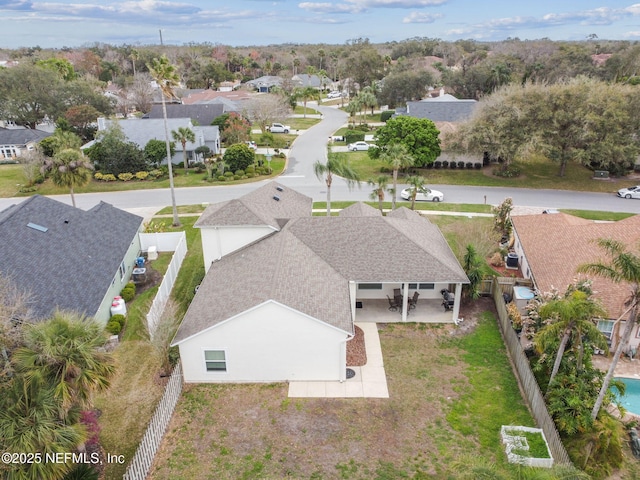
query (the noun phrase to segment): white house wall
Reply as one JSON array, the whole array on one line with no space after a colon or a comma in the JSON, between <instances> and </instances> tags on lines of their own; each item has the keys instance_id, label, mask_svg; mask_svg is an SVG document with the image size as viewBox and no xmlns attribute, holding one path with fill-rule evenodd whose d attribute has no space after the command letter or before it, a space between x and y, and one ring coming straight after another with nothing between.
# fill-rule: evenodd
<instances>
[{"instance_id":1,"label":"white house wall","mask_svg":"<svg viewBox=\"0 0 640 480\"><path fill-rule=\"evenodd\" d=\"M270 301L188 339L179 345L184 381L188 383L253 382L273 382L293 380L318 381L343 380L346 367L346 333L275 302ZM206 372L204 350L221 350L225 352L227 372Z\"/></svg>"},{"instance_id":2,"label":"white house wall","mask_svg":"<svg viewBox=\"0 0 640 480\"><path fill-rule=\"evenodd\" d=\"M212 262L261 238L273 232L272 228L265 226L255 226L251 227L227 227L201 228L201 237L205 267L205 271L208 271Z\"/></svg>"}]
</instances>

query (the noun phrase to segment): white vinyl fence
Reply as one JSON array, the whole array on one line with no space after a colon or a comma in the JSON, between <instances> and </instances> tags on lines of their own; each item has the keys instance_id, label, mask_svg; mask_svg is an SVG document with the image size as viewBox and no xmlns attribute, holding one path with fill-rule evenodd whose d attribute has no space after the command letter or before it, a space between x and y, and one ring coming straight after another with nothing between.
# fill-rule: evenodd
<instances>
[{"instance_id":1,"label":"white vinyl fence","mask_svg":"<svg viewBox=\"0 0 640 480\"><path fill-rule=\"evenodd\" d=\"M184 232L176 232L174 233L165 233L141 234L141 244L143 250L147 250L149 246L156 246L158 251L174 251L173 257L164 276L163 280L154 299L150 309L147 315L147 323L149 334L152 337L159 322L187 251L186 236Z\"/></svg>"},{"instance_id":2,"label":"white vinyl fence","mask_svg":"<svg viewBox=\"0 0 640 480\"><path fill-rule=\"evenodd\" d=\"M123 480L144 480L148 474L167 427L172 416L174 409L181 394L183 382L182 377L181 365L179 362L174 369L165 390L163 397L159 403L139 446L123 477Z\"/></svg>"}]
</instances>

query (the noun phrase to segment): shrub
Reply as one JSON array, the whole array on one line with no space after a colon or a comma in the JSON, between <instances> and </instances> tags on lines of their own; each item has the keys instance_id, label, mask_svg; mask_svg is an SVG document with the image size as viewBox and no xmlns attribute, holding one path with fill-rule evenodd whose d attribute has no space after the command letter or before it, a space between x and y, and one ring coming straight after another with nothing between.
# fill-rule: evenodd
<instances>
[{"instance_id":1,"label":"shrub","mask_svg":"<svg viewBox=\"0 0 640 480\"><path fill-rule=\"evenodd\" d=\"M227 177L233 177L233 172L229 171L228 171L224 173L224 176Z\"/></svg>"},{"instance_id":2,"label":"shrub","mask_svg":"<svg viewBox=\"0 0 640 480\"><path fill-rule=\"evenodd\" d=\"M155 169L148 172L148 176L152 179L156 179L162 177L163 175L163 171L159 169Z\"/></svg>"},{"instance_id":3,"label":"shrub","mask_svg":"<svg viewBox=\"0 0 640 480\"><path fill-rule=\"evenodd\" d=\"M238 175L233 175L233 180L239 180L242 178Z\"/></svg>"},{"instance_id":4,"label":"shrub","mask_svg":"<svg viewBox=\"0 0 640 480\"><path fill-rule=\"evenodd\" d=\"M244 175L245 174L244 170L239 169L234 172L234 176L240 176L240 177Z\"/></svg>"},{"instance_id":5,"label":"shrub","mask_svg":"<svg viewBox=\"0 0 640 480\"><path fill-rule=\"evenodd\" d=\"M219 175L217 178L218 181L224 182L226 179L227 178L223 175Z\"/></svg>"},{"instance_id":6,"label":"shrub","mask_svg":"<svg viewBox=\"0 0 640 480\"><path fill-rule=\"evenodd\" d=\"M106 330L113 335L118 335L120 332L122 328L120 324L116 321L109 321L106 326Z\"/></svg>"},{"instance_id":7,"label":"shrub","mask_svg":"<svg viewBox=\"0 0 640 480\"><path fill-rule=\"evenodd\" d=\"M472 162L466 162L465 166L467 169L471 169L474 168L474 163Z\"/></svg>"},{"instance_id":8,"label":"shrub","mask_svg":"<svg viewBox=\"0 0 640 480\"><path fill-rule=\"evenodd\" d=\"M389 110L381 112L380 118L381 122L385 122L395 114L395 111L393 110Z\"/></svg>"},{"instance_id":9,"label":"shrub","mask_svg":"<svg viewBox=\"0 0 640 480\"><path fill-rule=\"evenodd\" d=\"M451 161L453 162L450 162L449 167L451 169L456 169L457 167L457 163L455 161Z\"/></svg>"},{"instance_id":10,"label":"shrub","mask_svg":"<svg viewBox=\"0 0 640 480\"><path fill-rule=\"evenodd\" d=\"M255 162L255 154L253 150L248 147L245 143L240 144L234 144L228 147L223 155L223 159L225 163L231 171L243 170L247 167Z\"/></svg>"},{"instance_id":11,"label":"shrub","mask_svg":"<svg viewBox=\"0 0 640 480\"><path fill-rule=\"evenodd\" d=\"M94 179L98 180L102 180L103 178L103 174L100 172L96 172L94 175Z\"/></svg>"},{"instance_id":12,"label":"shrub","mask_svg":"<svg viewBox=\"0 0 640 480\"><path fill-rule=\"evenodd\" d=\"M121 327L124 327L125 321L126 323L126 318L124 315L120 314L111 315L110 322L116 321L115 322L119 323Z\"/></svg>"},{"instance_id":13,"label":"shrub","mask_svg":"<svg viewBox=\"0 0 640 480\"><path fill-rule=\"evenodd\" d=\"M481 169L483 166L483 164L478 162L477 161L474 165L474 168L477 169Z\"/></svg>"},{"instance_id":14,"label":"shrub","mask_svg":"<svg viewBox=\"0 0 640 480\"><path fill-rule=\"evenodd\" d=\"M135 177L139 180L146 180L149 176L149 172L145 171L138 171L140 172L136 172Z\"/></svg>"},{"instance_id":15,"label":"shrub","mask_svg":"<svg viewBox=\"0 0 640 480\"><path fill-rule=\"evenodd\" d=\"M254 178L255 174L253 173L248 173L244 176L247 178Z\"/></svg>"},{"instance_id":16,"label":"shrub","mask_svg":"<svg viewBox=\"0 0 640 480\"><path fill-rule=\"evenodd\" d=\"M249 165L245 170L246 173L248 174L253 173L251 174L255 173L256 169L256 166L254 165Z\"/></svg>"},{"instance_id":17,"label":"shrub","mask_svg":"<svg viewBox=\"0 0 640 480\"><path fill-rule=\"evenodd\" d=\"M503 166L494 168L493 170L493 174L500 177L507 178L514 178L519 176L521 172L520 168L513 164L505 165L503 163Z\"/></svg>"},{"instance_id":18,"label":"shrub","mask_svg":"<svg viewBox=\"0 0 640 480\"><path fill-rule=\"evenodd\" d=\"M465 162L463 161L459 161L458 160L457 165L459 169L464 169L465 167Z\"/></svg>"},{"instance_id":19,"label":"shrub","mask_svg":"<svg viewBox=\"0 0 640 480\"><path fill-rule=\"evenodd\" d=\"M490 261L491 266L500 267L504 266L504 261L503 256L500 252L496 252L491 256Z\"/></svg>"},{"instance_id":20,"label":"shrub","mask_svg":"<svg viewBox=\"0 0 640 480\"><path fill-rule=\"evenodd\" d=\"M442 166L442 161L436 160L434 163L434 168L436 169L440 169Z\"/></svg>"},{"instance_id":21,"label":"shrub","mask_svg":"<svg viewBox=\"0 0 640 480\"><path fill-rule=\"evenodd\" d=\"M365 136L363 132L355 131L350 131L345 134L345 143L350 144L348 143L353 143L359 141L364 141L364 136Z\"/></svg>"},{"instance_id":22,"label":"shrub","mask_svg":"<svg viewBox=\"0 0 640 480\"><path fill-rule=\"evenodd\" d=\"M118 179L122 181L129 181L135 176L131 173L127 173L129 172L125 173L122 173L118 174Z\"/></svg>"},{"instance_id":23,"label":"shrub","mask_svg":"<svg viewBox=\"0 0 640 480\"><path fill-rule=\"evenodd\" d=\"M446 169L449 165L449 161L445 160L443 160L442 163L442 167Z\"/></svg>"},{"instance_id":24,"label":"shrub","mask_svg":"<svg viewBox=\"0 0 640 480\"><path fill-rule=\"evenodd\" d=\"M128 282L125 286L120 293L121 297L123 298L125 302L130 302L135 296L136 291L136 287L134 283L132 282Z\"/></svg>"}]
</instances>

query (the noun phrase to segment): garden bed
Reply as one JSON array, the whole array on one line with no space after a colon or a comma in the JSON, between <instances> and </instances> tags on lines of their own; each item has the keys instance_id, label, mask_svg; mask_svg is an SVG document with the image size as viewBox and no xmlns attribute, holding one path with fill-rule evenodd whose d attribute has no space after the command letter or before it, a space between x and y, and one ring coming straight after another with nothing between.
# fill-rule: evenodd
<instances>
[{"instance_id":1,"label":"garden bed","mask_svg":"<svg viewBox=\"0 0 640 480\"><path fill-rule=\"evenodd\" d=\"M550 453L547 441L542 430L536 428L520 426L502 426L501 433L502 441L505 445L505 449L509 462L535 467L540 467L551 468L553 465L553 459Z\"/></svg>"}]
</instances>

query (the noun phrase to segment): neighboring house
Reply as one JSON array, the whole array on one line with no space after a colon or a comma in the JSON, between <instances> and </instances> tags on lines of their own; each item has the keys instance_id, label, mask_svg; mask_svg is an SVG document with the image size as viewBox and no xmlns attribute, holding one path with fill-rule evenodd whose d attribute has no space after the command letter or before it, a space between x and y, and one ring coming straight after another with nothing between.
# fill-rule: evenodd
<instances>
[{"instance_id":1,"label":"neighboring house","mask_svg":"<svg viewBox=\"0 0 640 480\"><path fill-rule=\"evenodd\" d=\"M244 101L252 99L256 95L245 90L236 90L229 92L214 91L209 89L198 93L194 93L182 98L182 103L186 105L195 104L222 103L225 107L225 112L232 111L240 112L242 110L241 106Z\"/></svg>"},{"instance_id":2,"label":"neighboring house","mask_svg":"<svg viewBox=\"0 0 640 480\"><path fill-rule=\"evenodd\" d=\"M593 289L596 298L600 300L608 313L608 318L599 320L598 327L609 339L614 349L621 334L627 317L624 303L629 295L628 285L614 283L601 277L576 273L578 266L587 263L595 263L606 260L604 252L597 244L597 240L605 238L621 241L631 249L637 249L640 236L640 214L617 222L599 222L583 219L562 213L548 214L513 216L514 249L518 256L521 271L525 277L532 280L537 290L541 292L549 292L555 289L564 294L567 286L579 278L590 278L593 282ZM629 348L637 349L640 342L640 331L637 325L631 337Z\"/></svg>"},{"instance_id":3,"label":"neighboring house","mask_svg":"<svg viewBox=\"0 0 640 480\"><path fill-rule=\"evenodd\" d=\"M218 126L194 126L189 118L168 118L167 122L170 137L172 131L176 131L181 127L192 129L196 137L196 142L187 142L185 146L189 160L196 160L195 150L200 146L207 145L215 155L221 152ZM128 119L126 120L116 120L128 140L138 145L141 150L151 139L165 141L164 119ZM179 163L183 161L182 144L175 141L175 153L172 159L172 163ZM106 130L113 121L102 118L98 118L98 131ZM81 148L87 148L94 143L90 142Z\"/></svg>"},{"instance_id":4,"label":"neighboring house","mask_svg":"<svg viewBox=\"0 0 640 480\"><path fill-rule=\"evenodd\" d=\"M221 82L218 86L217 91L222 92L230 92L240 87L241 83L238 79L233 81L225 81Z\"/></svg>"},{"instance_id":5,"label":"neighboring house","mask_svg":"<svg viewBox=\"0 0 640 480\"><path fill-rule=\"evenodd\" d=\"M439 96L429 98L418 101L411 101L406 103L406 109L402 113L399 109L398 113L417 118L427 118L437 124L441 122L446 123L458 123L463 122L469 119L477 105L477 101L472 99L459 99L449 94L444 93L444 89L441 89Z\"/></svg>"},{"instance_id":6,"label":"neighboring house","mask_svg":"<svg viewBox=\"0 0 640 480\"><path fill-rule=\"evenodd\" d=\"M307 87L311 87L319 90L323 88L321 79L318 75L312 74L297 74L292 77L291 81L294 86L303 88ZM326 79L326 84L330 83L330 79Z\"/></svg>"},{"instance_id":7,"label":"neighboring house","mask_svg":"<svg viewBox=\"0 0 640 480\"><path fill-rule=\"evenodd\" d=\"M311 199L287 187L272 182L240 198L209 206L195 224L201 230L206 274L172 342L179 347L185 382L265 382L295 380L346 380L346 344L354 336L354 321L383 321L452 322L457 319L462 284L468 283L468 279L438 228L415 212L402 208L383 216L375 209L361 203L343 210L338 217L311 217ZM453 313L442 311L440 291L443 287L455 291L456 303ZM395 288L404 293L404 305L390 312L387 296L393 297ZM415 310L410 310L406 299L416 291L420 293L420 300Z\"/></svg>"},{"instance_id":8,"label":"neighboring house","mask_svg":"<svg viewBox=\"0 0 640 480\"><path fill-rule=\"evenodd\" d=\"M14 159L30 151L34 150L36 145L43 139L51 135L51 133L33 129L19 128L0 128L0 160Z\"/></svg>"},{"instance_id":9,"label":"neighboring house","mask_svg":"<svg viewBox=\"0 0 640 480\"><path fill-rule=\"evenodd\" d=\"M170 104L166 106L167 118L189 118L194 125L205 126L210 126L215 119L225 113L225 106L222 104L193 104L189 105L179 104ZM147 114L142 118L147 119L163 119L163 112L162 105L155 104Z\"/></svg>"},{"instance_id":10,"label":"neighboring house","mask_svg":"<svg viewBox=\"0 0 640 480\"><path fill-rule=\"evenodd\" d=\"M283 78L279 76L271 76L267 75L258 78L244 83L251 88L256 90L261 93L268 93L273 87L280 86L283 82Z\"/></svg>"},{"instance_id":11,"label":"neighboring house","mask_svg":"<svg viewBox=\"0 0 640 480\"><path fill-rule=\"evenodd\" d=\"M19 289L28 293L30 307L36 319L46 319L57 309L72 310L86 315L106 324L114 296L117 296L130 278L136 259L140 252L139 232L142 226L142 218L102 202L89 210L85 211L46 197L35 195L0 212L0 273L10 279Z\"/></svg>"}]
</instances>

